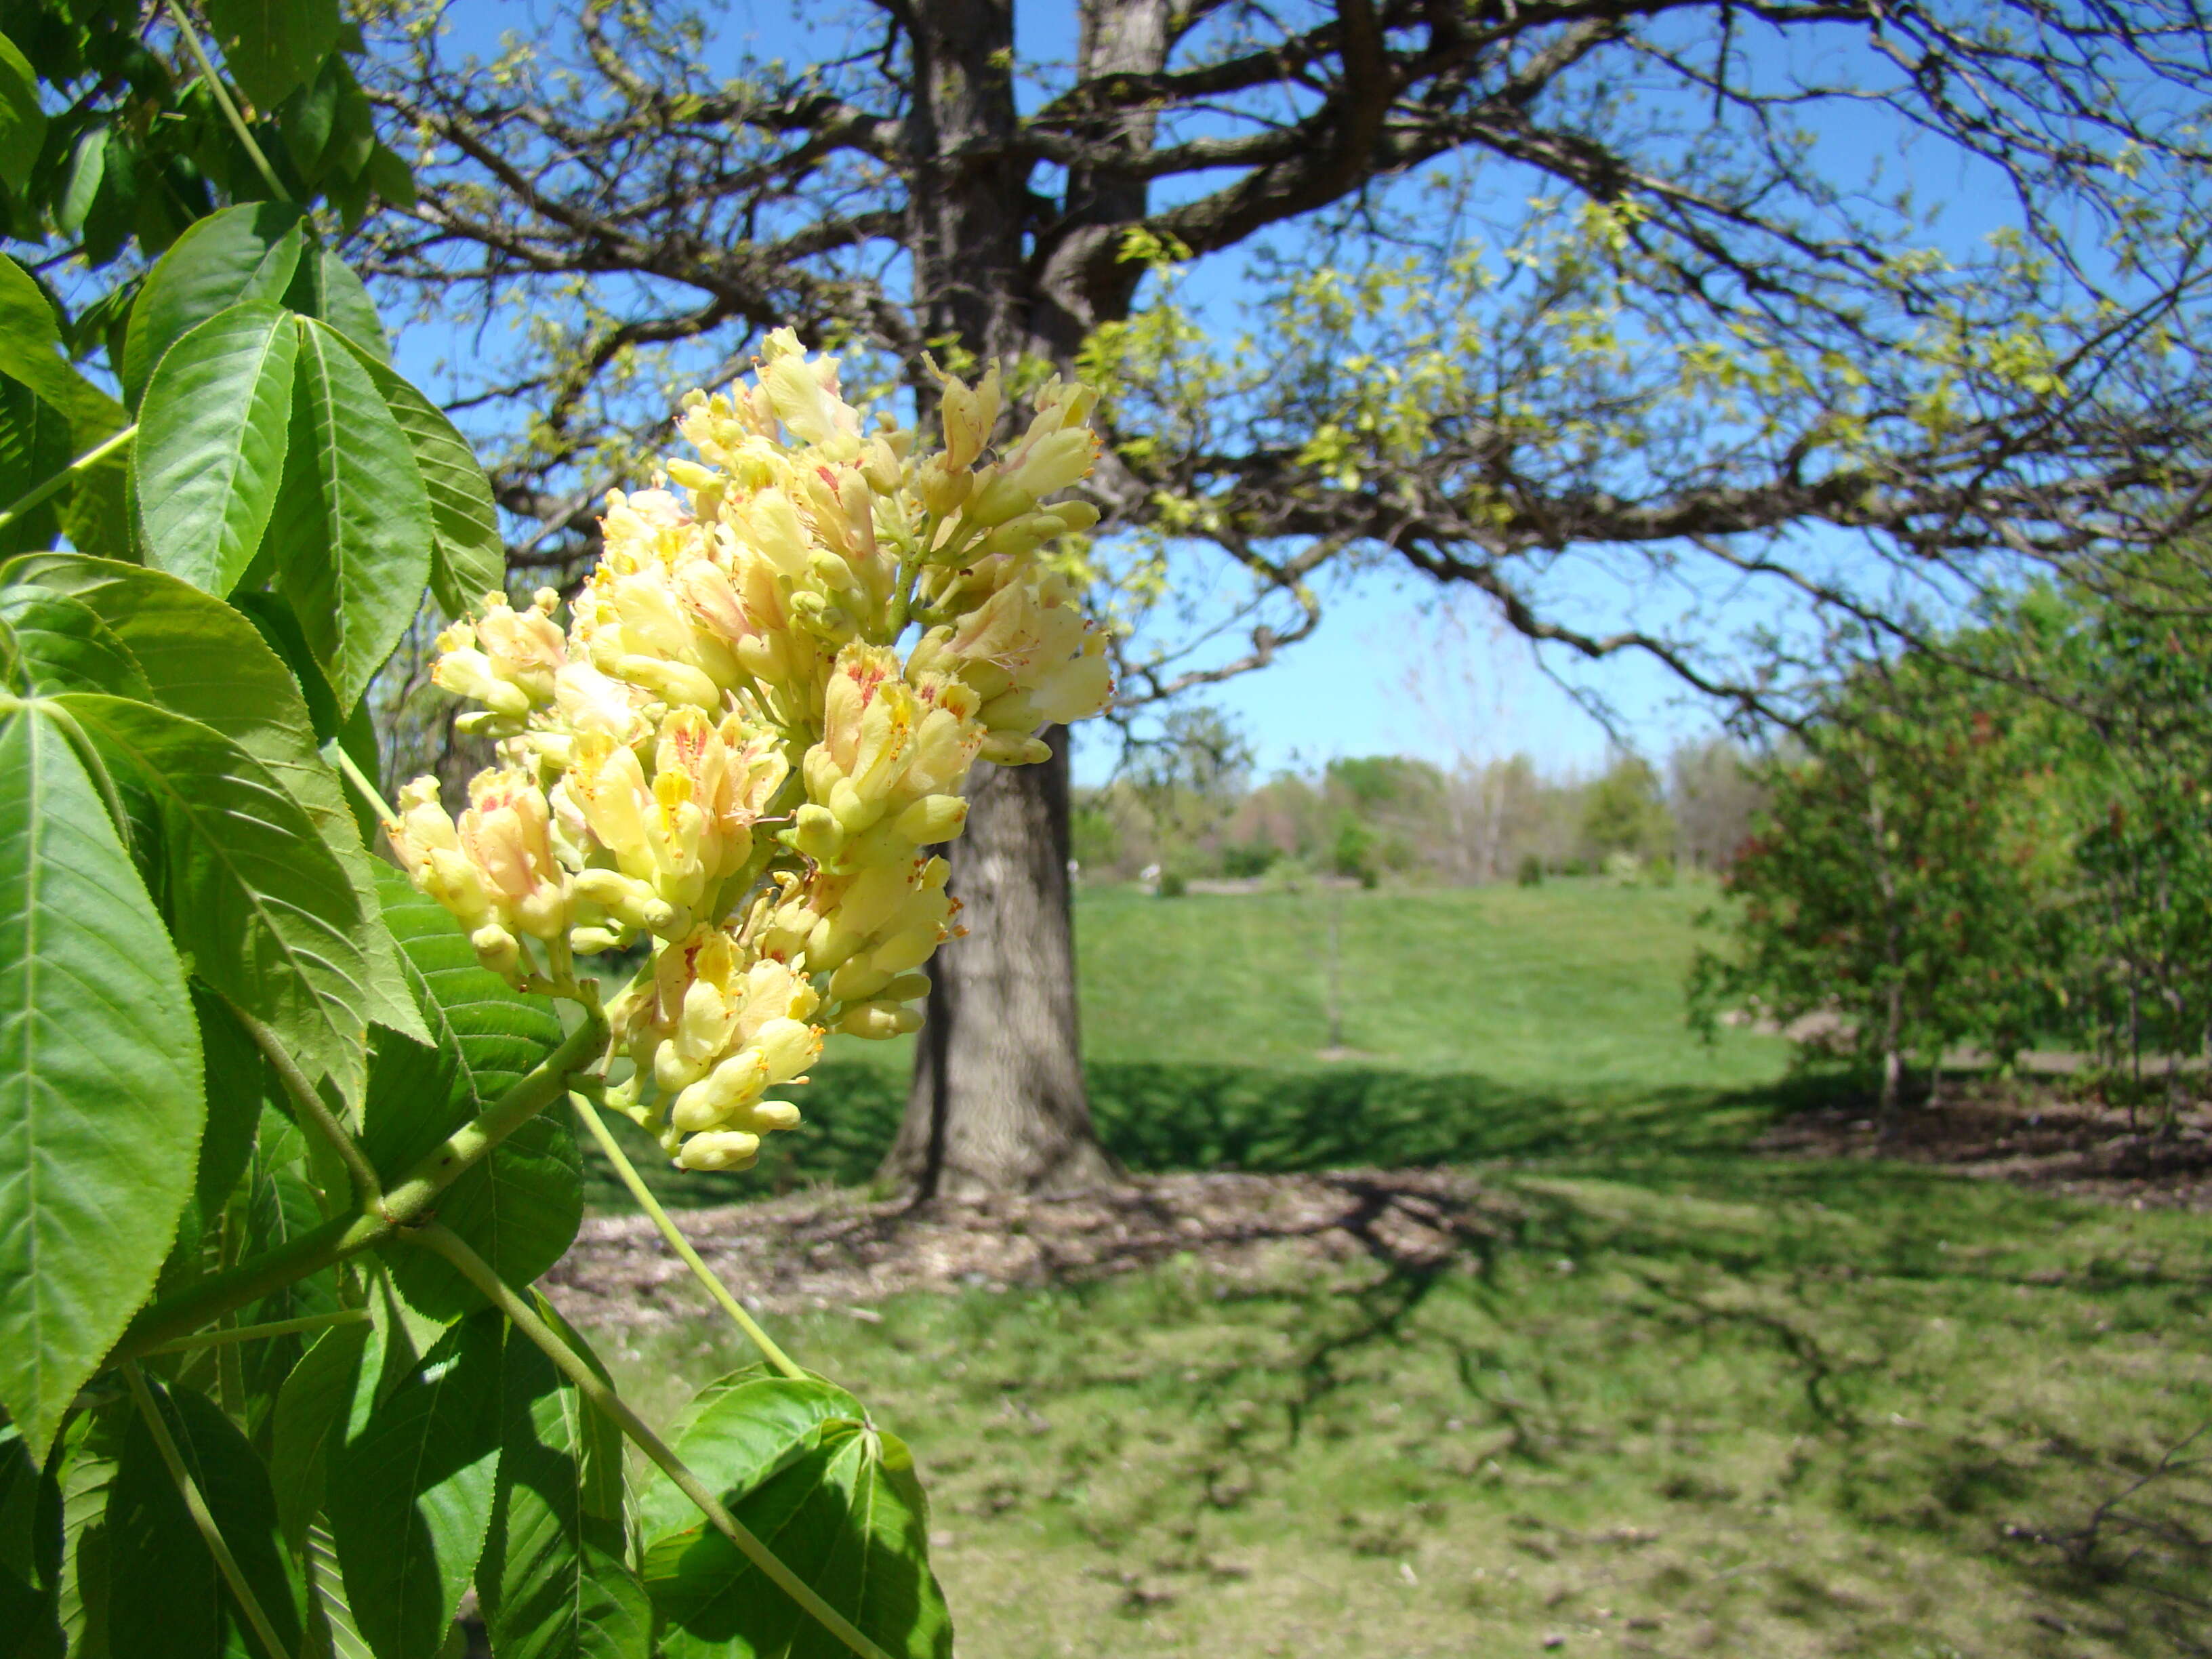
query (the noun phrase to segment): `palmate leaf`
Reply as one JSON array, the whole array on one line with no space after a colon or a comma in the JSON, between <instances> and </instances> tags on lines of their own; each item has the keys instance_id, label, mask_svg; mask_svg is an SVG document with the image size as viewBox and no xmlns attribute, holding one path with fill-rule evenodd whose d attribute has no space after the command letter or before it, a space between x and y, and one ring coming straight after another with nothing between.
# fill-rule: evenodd
<instances>
[{"instance_id":1,"label":"palmate leaf","mask_svg":"<svg viewBox=\"0 0 2212 1659\"><path fill-rule=\"evenodd\" d=\"M303 258L283 303L301 316L320 319L379 368L389 365L390 344L373 300L356 273L329 249L316 249Z\"/></svg>"},{"instance_id":2,"label":"palmate leaf","mask_svg":"<svg viewBox=\"0 0 2212 1659\"><path fill-rule=\"evenodd\" d=\"M212 1659L224 1652L226 1628L246 1624L144 1419L134 1414L124 1435L119 1463L109 1494L106 1524L108 1572L113 1589L107 1605L108 1646L116 1656L161 1654L165 1659ZM219 1407L191 1389L147 1381L179 1453L256 1601L289 1653L299 1650L304 1585L278 1534L276 1508L264 1465L244 1436Z\"/></svg>"},{"instance_id":3,"label":"palmate leaf","mask_svg":"<svg viewBox=\"0 0 2212 1659\"><path fill-rule=\"evenodd\" d=\"M39 101L37 73L12 40L0 34L0 182L19 201L24 197L46 136L46 118Z\"/></svg>"},{"instance_id":4,"label":"palmate leaf","mask_svg":"<svg viewBox=\"0 0 2212 1659\"><path fill-rule=\"evenodd\" d=\"M126 775L155 801L161 822L167 902L178 945L193 958L196 974L240 1008L271 1027L311 1077L328 1077L348 1100L358 1098L364 1074L368 961L362 942L367 928L355 890L306 813L244 748L210 726L150 704L88 693L66 693L41 705L65 714L88 734L112 772Z\"/></svg>"},{"instance_id":5,"label":"palmate leaf","mask_svg":"<svg viewBox=\"0 0 2212 1659\"><path fill-rule=\"evenodd\" d=\"M44 410L58 413L67 427L66 437L57 432L33 434L38 477L23 482L21 489L58 470L46 464L57 449L68 451L63 462L92 450L130 419L123 406L86 379L66 357L52 309L37 283L10 259L0 255L0 374L21 384ZM50 514L43 511L31 517L51 523L55 516L77 547L88 551L128 555L131 532L124 504L129 459L119 451L76 475ZM46 528L40 522L22 526L27 532ZM33 544L27 539L11 538L15 545Z\"/></svg>"},{"instance_id":6,"label":"palmate leaf","mask_svg":"<svg viewBox=\"0 0 2212 1659\"><path fill-rule=\"evenodd\" d=\"M256 301L235 305L201 323L172 345L152 374L140 412L139 433L132 451L133 478L149 562L219 598L229 592L253 560L275 505L285 458L288 424L299 336L293 317L274 305Z\"/></svg>"},{"instance_id":7,"label":"palmate leaf","mask_svg":"<svg viewBox=\"0 0 2212 1659\"><path fill-rule=\"evenodd\" d=\"M489 1311L456 1324L392 1391L377 1401L368 1366L362 1368L343 1444L337 1449L329 1487L328 1510L349 1604L361 1633L380 1659L431 1659L439 1651L483 1549L493 1506L500 1435L502 1318Z\"/></svg>"},{"instance_id":8,"label":"palmate leaf","mask_svg":"<svg viewBox=\"0 0 2212 1659\"><path fill-rule=\"evenodd\" d=\"M150 1291L191 1184L204 1115L199 1046L181 967L97 790L58 726L26 704L0 715L0 1399L40 1458L75 1394Z\"/></svg>"},{"instance_id":9,"label":"palmate leaf","mask_svg":"<svg viewBox=\"0 0 2212 1659\"><path fill-rule=\"evenodd\" d=\"M34 695L71 690L89 690L149 702L153 694L135 657L120 638L89 606L68 595L26 585L0 588L0 659L5 659L9 688L19 693Z\"/></svg>"},{"instance_id":10,"label":"palmate leaf","mask_svg":"<svg viewBox=\"0 0 2212 1659\"><path fill-rule=\"evenodd\" d=\"M106 1514L130 1410L125 1401L111 1401L74 1418L65 1433L58 1477L62 1504L61 1574L57 1601L58 1620L70 1659L109 1659L106 1622L110 1592Z\"/></svg>"},{"instance_id":11,"label":"palmate leaf","mask_svg":"<svg viewBox=\"0 0 2212 1659\"><path fill-rule=\"evenodd\" d=\"M927 1560L927 1508L906 1447L896 1437L849 1419L824 1422L814 1443L730 1506L737 1517L830 1605L891 1654L908 1659L942 1659L951 1652L951 1616ZM666 1659L835 1659L847 1652L842 1642L763 1577L722 1534L701 1523L658 1538L647 1549L643 1577L666 1626L661 1651ZM678 1453L699 1468L689 1449Z\"/></svg>"},{"instance_id":12,"label":"palmate leaf","mask_svg":"<svg viewBox=\"0 0 2212 1659\"><path fill-rule=\"evenodd\" d=\"M337 0L207 0L206 11L223 53L223 62L241 88L257 104L270 109L312 75L337 45L342 20Z\"/></svg>"},{"instance_id":13,"label":"palmate leaf","mask_svg":"<svg viewBox=\"0 0 2212 1659\"><path fill-rule=\"evenodd\" d=\"M68 418L79 453L123 426L129 418L123 407L90 382L68 359L52 307L36 282L12 259L0 255L0 373L23 383Z\"/></svg>"},{"instance_id":14,"label":"palmate leaf","mask_svg":"<svg viewBox=\"0 0 2212 1659\"><path fill-rule=\"evenodd\" d=\"M70 425L65 415L21 381L0 374L0 503L14 501L67 466L75 455ZM58 529L58 505L52 498L20 514L0 532L0 555L50 545Z\"/></svg>"},{"instance_id":15,"label":"palmate leaf","mask_svg":"<svg viewBox=\"0 0 2212 1659\"><path fill-rule=\"evenodd\" d=\"M319 321L296 321L300 342L284 469L268 534L276 552L277 577L343 708L351 708L417 612L430 575L432 530L428 501L408 441L344 338Z\"/></svg>"},{"instance_id":16,"label":"palmate leaf","mask_svg":"<svg viewBox=\"0 0 2212 1659\"><path fill-rule=\"evenodd\" d=\"M156 367L171 346L209 319L241 302L278 303L294 282L306 248L305 221L300 209L289 204L249 203L225 209L198 221L185 232L154 266L131 310L119 374L127 401L136 408Z\"/></svg>"},{"instance_id":17,"label":"palmate leaf","mask_svg":"<svg viewBox=\"0 0 2212 1659\"><path fill-rule=\"evenodd\" d=\"M505 1354L501 1455L494 1517L477 1580L495 1651L501 1659L646 1659L652 1652L650 1603L626 1559L623 1438L617 1427L559 1375L540 1349L512 1339ZM586 1345L540 1296L538 1311L604 1378L605 1373Z\"/></svg>"},{"instance_id":18,"label":"palmate leaf","mask_svg":"<svg viewBox=\"0 0 2212 1659\"><path fill-rule=\"evenodd\" d=\"M524 996L483 968L447 912L416 891L398 872L380 864L376 875L386 920L400 946L433 1045L379 1036L362 1126L364 1147L386 1178L394 1178L480 1111L562 1040L560 1022L544 999ZM580 1158L565 1121L541 1113L458 1178L439 1198L439 1219L468 1242L510 1284L525 1286L558 1261L574 1238L582 1212ZM389 1253L393 1279L413 1308L442 1321L483 1305L483 1298L441 1256L403 1247Z\"/></svg>"},{"instance_id":19,"label":"palmate leaf","mask_svg":"<svg viewBox=\"0 0 2212 1659\"><path fill-rule=\"evenodd\" d=\"M428 1038L401 974L397 951L380 918L370 859L335 773L317 751L314 727L300 686L250 620L234 608L171 576L135 566L71 555L45 555L19 560L3 573L22 583L69 594L89 606L131 651L160 705L221 731L259 761L313 819L323 841L344 867L367 922L362 946L369 963L368 1018L374 1023L426 1042Z\"/></svg>"},{"instance_id":20,"label":"palmate leaf","mask_svg":"<svg viewBox=\"0 0 2212 1659\"><path fill-rule=\"evenodd\" d=\"M404 378L363 352L359 359L407 439L427 491L434 538L429 585L444 613L455 619L480 605L486 593L504 587L505 548L489 485L467 441L429 398Z\"/></svg>"},{"instance_id":21,"label":"palmate leaf","mask_svg":"<svg viewBox=\"0 0 2212 1659\"><path fill-rule=\"evenodd\" d=\"M273 1421L270 1463L281 1528L288 1544L296 1552L304 1547L309 1528L322 1507L331 1449L343 1437L372 1331L366 1323L336 1327L322 1333L291 1370L278 1395Z\"/></svg>"}]
</instances>

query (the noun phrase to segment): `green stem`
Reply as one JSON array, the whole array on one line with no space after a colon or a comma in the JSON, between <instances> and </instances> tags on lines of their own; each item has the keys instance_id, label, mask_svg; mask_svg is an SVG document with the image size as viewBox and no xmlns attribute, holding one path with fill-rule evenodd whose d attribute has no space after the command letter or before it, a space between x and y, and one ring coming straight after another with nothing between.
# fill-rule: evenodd
<instances>
[{"instance_id":1,"label":"green stem","mask_svg":"<svg viewBox=\"0 0 2212 1659\"><path fill-rule=\"evenodd\" d=\"M568 1099L633 1198L650 1218L667 1243L685 1263L711 1296L778 1371L794 1381L806 1376L743 1307L690 1244L645 1183L589 1100L582 1093L572 1091Z\"/></svg>"},{"instance_id":2,"label":"green stem","mask_svg":"<svg viewBox=\"0 0 2212 1659\"><path fill-rule=\"evenodd\" d=\"M20 517L35 508L65 485L74 476L94 465L131 441L137 428L135 423L126 426L10 503L4 510L0 510L0 529L5 529Z\"/></svg>"},{"instance_id":3,"label":"green stem","mask_svg":"<svg viewBox=\"0 0 2212 1659\"><path fill-rule=\"evenodd\" d=\"M370 1321L370 1315L363 1309L340 1309L332 1311L247 1326L230 1327L205 1330L167 1342L146 1351L149 1355L186 1352L219 1345L234 1344Z\"/></svg>"},{"instance_id":4,"label":"green stem","mask_svg":"<svg viewBox=\"0 0 2212 1659\"><path fill-rule=\"evenodd\" d=\"M383 798L374 783L368 778L350 755L341 745L333 750L339 769L383 821L395 821L398 815Z\"/></svg>"},{"instance_id":5,"label":"green stem","mask_svg":"<svg viewBox=\"0 0 2212 1659\"><path fill-rule=\"evenodd\" d=\"M271 199L283 204L291 199L252 135L178 0L167 0L167 9L209 85L213 97L271 193Z\"/></svg>"},{"instance_id":6,"label":"green stem","mask_svg":"<svg viewBox=\"0 0 2212 1659\"><path fill-rule=\"evenodd\" d=\"M539 1317L536 1311L459 1237L434 1220L409 1233L409 1240L442 1256L506 1315L516 1328L542 1350L584 1395L607 1415L767 1577L862 1659L891 1659L888 1654L824 1601L714 1497L702 1480L614 1390Z\"/></svg>"},{"instance_id":7,"label":"green stem","mask_svg":"<svg viewBox=\"0 0 2212 1659\"><path fill-rule=\"evenodd\" d=\"M297 1110L334 1149L346 1166L354 1183L353 1204L363 1210L374 1208L382 1197L381 1183L372 1163L322 1099L319 1092L270 1028L232 1002L232 1010L283 1081Z\"/></svg>"},{"instance_id":8,"label":"green stem","mask_svg":"<svg viewBox=\"0 0 2212 1659\"><path fill-rule=\"evenodd\" d=\"M244 1577L174 1442L161 1413L137 1364L130 1364L123 1368L137 1404L195 1524L201 1534L222 1576L270 1659L290 1659L286 1650Z\"/></svg>"},{"instance_id":9,"label":"green stem","mask_svg":"<svg viewBox=\"0 0 2212 1659\"><path fill-rule=\"evenodd\" d=\"M532 1116L566 1092L575 1075L597 1061L605 1048L608 1030L603 1013L587 1005L585 1020L556 1048L477 1117L415 1165L374 1206L361 1213L340 1216L225 1273L217 1273L143 1310L131 1322L109 1357L111 1364L129 1360L200 1328L226 1313L389 1239L427 1218L439 1193Z\"/></svg>"}]
</instances>

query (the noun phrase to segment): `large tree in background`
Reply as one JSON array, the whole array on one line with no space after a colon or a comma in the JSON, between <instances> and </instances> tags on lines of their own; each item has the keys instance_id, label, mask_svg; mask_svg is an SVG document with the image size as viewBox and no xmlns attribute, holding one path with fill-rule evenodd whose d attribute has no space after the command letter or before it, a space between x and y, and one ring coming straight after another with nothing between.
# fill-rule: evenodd
<instances>
[{"instance_id":1,"label":"large tree in background","mask_svg":"<svg viewBox=\"0 0 2212 1659\"><path fill-rule=\"evenodd\" d=\"M1197 654L1130 647L1124 685L1145 696L1267 659L1316 615L1312 578L1328 562L1385 558L1490 595L1510 626L1572 654L1650 653L1695 687L1749 709L1787 709L1794 678L1790 630L1771 627L1750 653L1714 625L1715 577L1846 613L1883 649L1911 644L1964 594L2052 563L2087 582L2112 549L2167 533L2204 504L2207 18L2191 0L1340 0L1340 4L1097 0L1022 14L1054 49L1030 53L1010 0L906 0L806 9L757 52L729 11L587 0L478 58L417 6L386 44L374 93L421 142L420 199L382 226L374 265L447 314L475 308L488 320L465 401L506 452L495 473L522 568L566 578L591 552L599 492L663 441L670 392L736 373L763 330L784 325L852 355L849 374L927 399L922 355L1084 370L1106 385L1114 451L1088 486L1106 515L1093 556L1103 604L1138 611L1182 592L1184 565L1214 552L1251 579L1222 615L1186 615ZM975 935L946 955L895 1172L924 1194L1079 1184L1101 1175L1076 1063L1063 762L988 779L955 865ZM1917 176L1968 204L1932 227L1906 187Z\"/></svg>"}]
</instances>

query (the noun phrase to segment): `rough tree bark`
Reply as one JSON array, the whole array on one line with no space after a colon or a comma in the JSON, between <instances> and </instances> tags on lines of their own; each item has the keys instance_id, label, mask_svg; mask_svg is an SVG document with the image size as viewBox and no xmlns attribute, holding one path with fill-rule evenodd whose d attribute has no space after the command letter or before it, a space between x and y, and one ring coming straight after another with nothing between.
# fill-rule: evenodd
<instances>
[{"instance_id":1,"label":"rough tree bark","mask_svg":"<svg viewBox=\"0 0 2212 1659\"><path fill-rule=\"evenodd\" d=\"M939 951L904 1118L882 1176L918 1199L1083 1188L1119 1174L1095 1135L1081 1063L1070 886L1069 769L1065 732L1054 733L1052 762L1027 769L979 766L966 832L947 850L969 935ZM1026 170L1012 160L1017 118L1011 67L1014 23L1011 0L916 0L912 10L916 52L913 154L946 159L916 177L912 241L930 339L956 343L983 362L1015 353L1070 368L1085 334L1103 316L1126 313L1137 269L1121 264L1109 228L1143 216L1146 185L1105 167L1079 169L1067 191L1068 220L1041 272L1025 263L1023 229L1031 215ZM1166 0L1089 0L1083 9L1079 53L1085 74L1160 69L1167 51ZM1118 117L1111 132L1127 144L1149 146L1152 118Z\"/></svg>"}]
</instances>

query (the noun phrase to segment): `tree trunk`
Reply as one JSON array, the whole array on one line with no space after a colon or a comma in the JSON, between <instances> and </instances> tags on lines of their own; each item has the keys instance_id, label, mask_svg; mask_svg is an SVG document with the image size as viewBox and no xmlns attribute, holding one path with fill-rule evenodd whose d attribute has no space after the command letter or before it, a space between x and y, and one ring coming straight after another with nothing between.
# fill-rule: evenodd
<instances>
[{"instance_id":1,"label":"tree trunk","mask_svg":"<svg viewBox=\"0 0 2212 1659\"><path fill-rule=\"evenodd\" d=\"M907 1113L883 1174L919 1198L975 1196L995 1192L1073 1191L1113 1180L1118 1173L1093 1131L1081 1066L1067 863L1068 771L1064 729L1052 733L1055 757L1047 763L1016 769L977 766L967 832L954 847L952 890L971 936L945 946L933 964L933 987Z\"/></svg>"},{"instance_id":2,"label":"tree trunk","mask_svg":"<svg viewBox=\"0 0 2212 1659\"><path fill-rule=\"evenodd\" d=\"M969 934L938 956L908 1106L883 1176L916 1198L1081 1188L1119 1174L1095 1137L1081 1066L1069 882L1069 778L1065 732L1052 734L1054 759L1033 768L977 767L967 830L948 853ZM1025 259L1023 237L1034 216L1026 167L1011 157L1017 115L1009 69L1014 24L1010 0L914 0L916 103L908 140L915 156L945 158L916 170L910 234L928 338L956 342L981 363L1017 352L1068 368L1091 327L1126 313L1143 268L1122 263L1107 226L1143 212L1145 185L1108 168L1082 170L1070 179L1065 211ZM1158 69L1166 54L1168 0L1087 0L1079 54L1092 70ZM1135 149L1150 145L1152 118L1123 116L1109 131Z\"/></svg>"}]
</instances>

